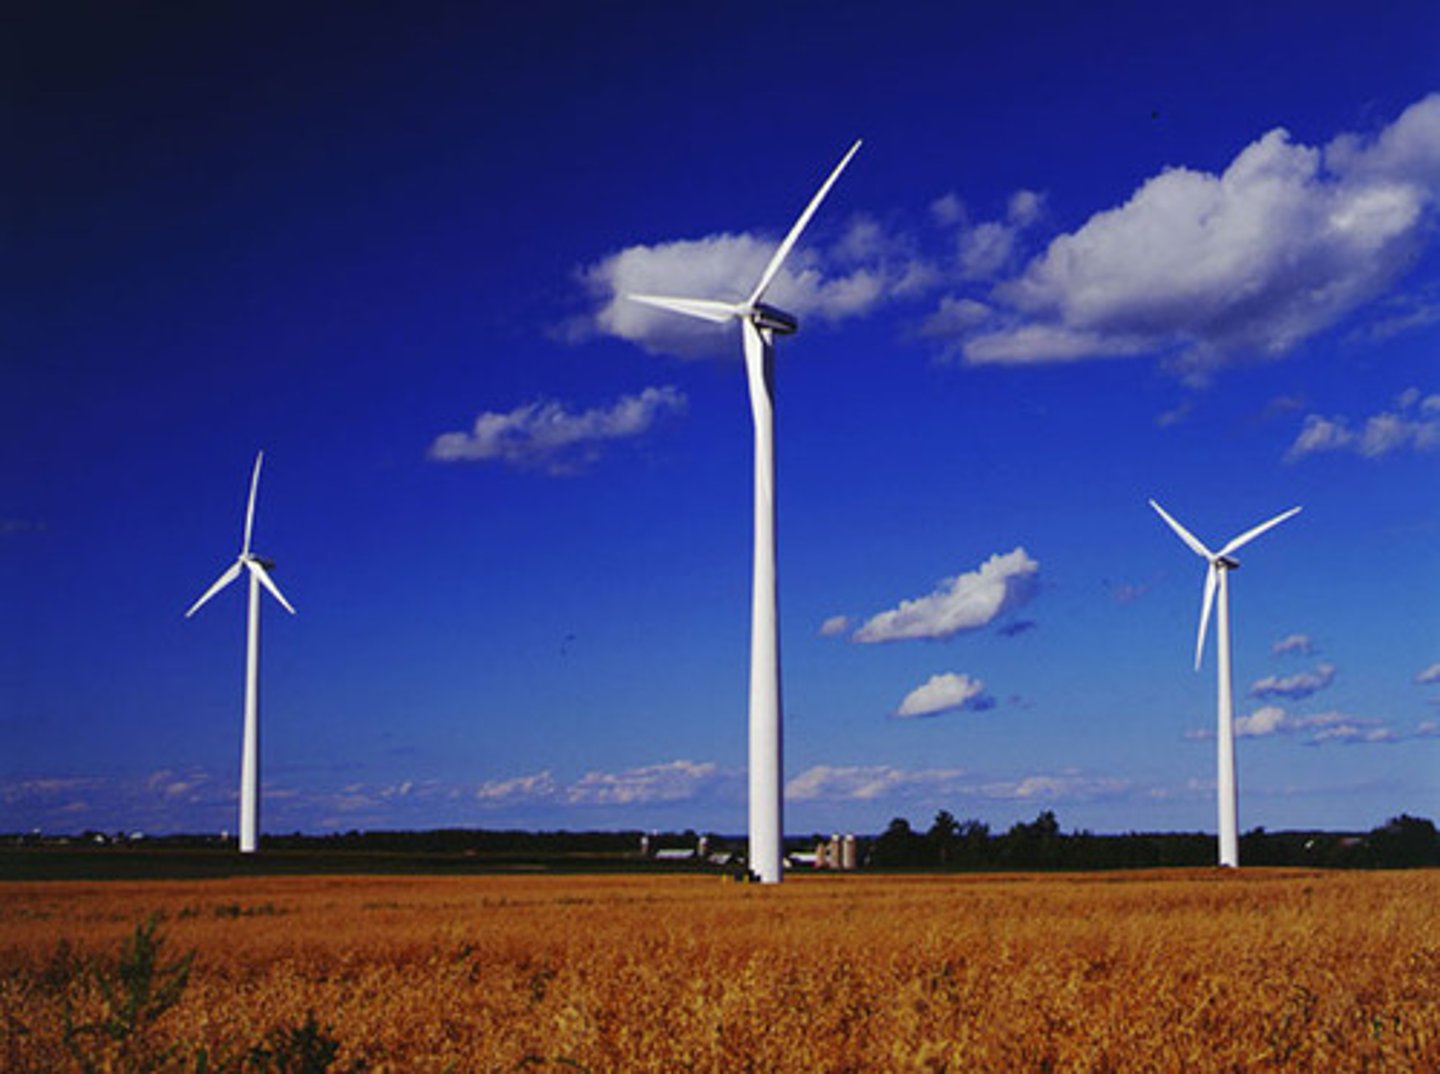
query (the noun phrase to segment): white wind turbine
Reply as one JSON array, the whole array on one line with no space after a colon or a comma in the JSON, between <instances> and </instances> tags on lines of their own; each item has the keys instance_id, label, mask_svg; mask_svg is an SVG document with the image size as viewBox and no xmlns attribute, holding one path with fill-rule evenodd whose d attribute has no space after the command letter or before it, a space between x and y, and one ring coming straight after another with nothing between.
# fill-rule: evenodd
<instances>
[{"instance_id":1,"label":"white wind turbine","mask_svg":"<svg viewBox=\"0 0 1440 1074\"><path fill-rule=\"evenodd\" d=\"M751 868L765 884L782 880L782 727L776 586L773 409L774 336L797 332L797 318L761 301L805 227L862 142L856 141L812 198L772 256L748 298L738 303L699 298L630 294L628 299L718 324L740 322L754 430L754 531L749 718L749 851Z\"/></svg>"},{"instance_id":2,"label":"white wind turbine","mask_svg":"<svg viewBox=\"0 0 1440 1074\"><path fill-rule=\"evenodd\" d=\"M244 714L239 817L239 848L242 853L253 853L258 847L258 683L260 587L264 586L292 615L296 612L269 577L275 563L253 553L250 549L259 477L264 451L257 454L251 481L241 550L238 557L184 615L188 618L215 595L238 577L243 569L249 573L248 617Z\"/></svg>"},{"instance_id":3,"label":"white wind turbine","mask_svg":"<svg viewBox=\"0 0 1440 1074\"><path fill-rule=\"evenodd\" d=\"M1219 838L1219 865L1238 867L1237 800L1235 768L1228 574L1240 564L1231 554L1255 538L1299 512L1298 506L1284 512L1232 539L1217 552L1212 552L1163 509L1154 499L1148 502L1185 544L1208 563L1195 654L1195 669L1200 669L1209 616L1218 590L1217 657L1218 696L1217 711L1217 795Z\"/></svg>"}]
</instances>

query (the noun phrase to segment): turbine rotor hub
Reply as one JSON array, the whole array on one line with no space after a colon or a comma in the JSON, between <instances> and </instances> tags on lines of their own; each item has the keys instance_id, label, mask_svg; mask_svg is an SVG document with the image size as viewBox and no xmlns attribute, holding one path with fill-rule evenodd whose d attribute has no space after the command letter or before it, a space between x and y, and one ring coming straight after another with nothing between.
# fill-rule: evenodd
<instances>
[{"instance_id":1,"label":"turbine rotor hub","mask_svg":"<svg viewBox=\"0 0 1440 1074\"><path fill-rule=\"evenodd\" d=\"M1233 557L1227 555L1217 557L1215 561L1216 565L1225 569L1232 570L1240 568L1240 562Z\"/></svg>"}]
</instances>

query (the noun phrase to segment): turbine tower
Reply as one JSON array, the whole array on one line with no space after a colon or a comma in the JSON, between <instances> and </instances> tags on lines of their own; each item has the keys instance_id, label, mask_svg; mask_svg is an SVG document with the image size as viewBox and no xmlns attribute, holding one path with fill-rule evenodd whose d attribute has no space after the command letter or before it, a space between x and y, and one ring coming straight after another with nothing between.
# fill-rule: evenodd
<instances>
[{"instance_id":1,"label":"turbine tower","mask_svg":"<svg viewBox=\"0 0 1440 1074\"><path fill-rule=\"evenodd\" d=\"M241 853L255 853L258 842L259 755L258 744L258 686L260 587L264 587L291 615L296 612L269 577L275 563L251 552L251 542L259 477L263 456L263 450L257 454L252 474L241 551L236 561L230 565L185 614L188 618L245 570L249 577L245 692L239 816L239 848Z\"/></svg>"},{"instance_id":2,"label":"turbine tower","mask_svg":"<svg viewBox=\"0 0 1440 1074\"><path fill-rule=\"evenodd\" d=\"M1232 539L1217 552L1212 552L1163 509L1154 499L1148 502L1186 545L1208 563L1195 654L1195 670L1200 668L1209 616L1218 590L1217 655L1218 697L1217 708L1217 788L1219 864L1226 867L1238 867L1237 800L1235 765L1228 574L1240 564L1231 554L1255 538L1299 512L1301 507L1292 508Z\"/></svg>"},{"instance_id":3,"label":"turbine tower","mask_svg":"<svg viewBox=\"0 0 1440 1074\"><path fill-rule=\"evenodd\" d=\"M778 883L782 875L782 725L776 584L773 408L774 404L773 360L775 335L792 335L798 328L797 318L762 301L798 238L862 142L857 140L826 179L775 251L747 299L737 303L698 298L629 294L631 300L717 324L740 323L754 431L754 530L749 707L749 865L764 883Z\"/></svg>"}]
</instances>

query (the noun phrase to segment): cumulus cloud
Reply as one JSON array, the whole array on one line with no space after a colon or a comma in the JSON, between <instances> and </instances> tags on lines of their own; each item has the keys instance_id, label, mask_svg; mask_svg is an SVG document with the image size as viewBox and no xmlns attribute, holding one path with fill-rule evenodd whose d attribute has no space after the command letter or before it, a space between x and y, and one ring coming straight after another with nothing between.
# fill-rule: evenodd
<instances>
[{"instance_id":1,"label":"cumulus cloud","mask_svg":"<svg viewBox=\"0 0 1440 1074\"><path fill-rule=\"evenodd\" d=\"M983 323L991 314L991 307L971 298L948 295L942 298L936 311L923 321L920 327L920 336L928 338L945 338L965 333Z\"/></svg>"},{"instance_id":2,"label":"cumulus cloud","mask_svg":"<svg viewBox=\"0 0 1440 1074\"><path fill-rule=\"evenodd\" d=\"M902 701L895 714L902 718L932 716L945 712L965 708L977 709L993 707L993 701L984 696L984 683L965 674L941 673L932 676L927 682L910 692Z\"/></svg>"},{"instance_id":3,"label":"cumulus cloud","mask_svg":"<svg viewBox=\"0 0 1440 1074\"><path fill-rule=\"evenodd\" d=\"M1416 684L1431 684L1440 682L1440 662L1437 662L1424 669L1416 675L1415 680Z\"/></svg>"},{"instance_id":4,"label":"cumulus cloud","mask_svg":"<svg viewBox=\"0 0 1440 1074\"><path fill-rule=\"evenodd\" d=\"M573 474L596 460L603 442L636 437L648 431L661 415L685 410L685 394L671 386L646 388L637 395L623 396L612 405L573 413L557 401L539 401L515 408L507 413L485 412L477 417L470 432L451 432L440 435L430 447L429 458L446 462L499 461L518 468L540 468L552 474Z\"/></svg>"},{"instance_id":5,"label":"cumulus cloud","mask_svg":"<svg viewBox=\"0 0 1440 1074\"><path fill-rule=\"evenodd\" d=\"M1372 460L1406 450L1422 452L1440 447L1440 394L1423 395L1412 386L1399 394L1391 409L1371 416L1356 425L1343 416L1326 417L1312 413L1305 417L1299 434L1285 456L1286 462L1294 462L1309 455L1332 452L1349 452Z\"/></svg>"},{"instance_id":6,"label":"cumulus cloud","mask_svg":"<svg viewBox=\"0 0 1440 1074\"><path fill-rule=\"evenodd\" d=\"M1251 684L1250 694L1256 698L1283 697L1298 700L1312 695L1332 684L1336 673L1335 665L1321 662L1313 672L1302 672L1287 676L1266 676Z\"/></svg>"},{"instance_id":7,"label":"cumulus cloud","mask_svg":"<svg viewBox=\"0 0 1440 1074\"><path fill-rule=\"evenodd\" d=\"M720 233L702 238L628 247L580 270L579 279L596 309L586 328L633 342L650 351L689 358L740 353L732 330L628 300L626 294L659 294L737 302L747 298L779 242L748 233ZM764 298L800 318L836 322L868 313L888 299L925 290L936 276L934 268L912 255L903 239L888 234L874 221L861 217L829 248L805 242L792 251Z\"/></svg>"},{"instance_id":8,"label":"cumulus cloud","mask_svg":"<svg viewBox=\"0 0 1440 1074\"><path fill-rule=\"evenodd\" d=\"M1020 256L1023 232L1039 220L1043 212L1044 196L1038 192L1021 188L1008 198L1004 218L977 221L972 219L965 203L953 192L936 199L930 206L931 218L944 229L954 228L955 256L952 275L960 281L988 281L1013 268ZM946 320L953 323L953 318L946 318L926 328L927 334L934 334Z\"/></svg>"},{"instance_id":9,"label":"cumulus cloud","mask_svg":"<svg viewBox=\"0 0 1440 1074\"><path fill-rule=\"evenodd\" d=\"M1294 654L1307 656L1315 653L1315 648L1311 639L1307 634L1299 633L1293 633L1272 644L1272 653L1276 655Z\"/></svg>"},{"instance_id":10,"label":"cumulus cloud","mask_svg":"<svg viewBox=\"0 0 1440 1074\"><path fill-rule=\"evenodd\" d=\"M1384 291L1407 269L1429 237L1428 226L1440 188L1440 93L1415 103L1375 137L1343 134L1321 149L1298 143L1283 128L1270 131L1248 146L1219 175L1178 166L1146 180L1124 205L1097 213L1076 231L1057 237L1015 277L1002 283L991 294L1009 322L968 336L962 350L968 362L1041 363L1149 353L1181 353L1193 373L1235 354L1281 355Z\"/></svg>"},{"instance_id":11,"label":"cumulus cloud","mask_svg":"<svg viewBox=\"0 0 1440 1074\"><path fill-rule=\"evenodd\" d=\"M934 592L921 597L901 601L898 607L872 616L852 635L855 642L872 643L907 639L942 639L961 631L977 629L990 623L1004 612L1021 606L1032 596L1039 565L1020 546L1008 553L993 555L977 569L942 581Z\"/></svg>"}]
</instances>

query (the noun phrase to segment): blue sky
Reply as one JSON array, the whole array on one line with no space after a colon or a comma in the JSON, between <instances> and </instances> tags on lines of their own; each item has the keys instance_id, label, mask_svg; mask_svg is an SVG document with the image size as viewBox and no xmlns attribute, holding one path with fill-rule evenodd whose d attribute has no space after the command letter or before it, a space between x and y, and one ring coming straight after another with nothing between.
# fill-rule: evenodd
<instances>
[{"instance_id":1,"label":"blue sky","mask_svg":"<svg viewBox=\"0 0 1440 1074\"><path fill-rule=\"evenodd\" d=\"M849 143L866 139L768 296L802 320L777 361L779 547L788 831L879 830L896 814L926 825L937 808L1003 825L1053 808L1066 828L1214 830L1213 648L1198 675L1190 666L1204 567L1146 506L1153 495L1211 547L1294 504L1305 511L1245 549L1233 586L1241 826L1367 828L1401 811L1440 817L1440 254L1435 237L1440 188L1440 11L1430 4L1354 5L889 5L561 5L21 6L3 114L13 147L3 211L8 272L0 394L0 829L234 831L245 609L238 588L181 617L237 550L250 464L266 450L255 541L299 615L266 601L262 674L263 827L269 831L445 826L744 829L751 435L738 337L617 300L626 289L736 298Z\"/></svg>"}]
</instances>

